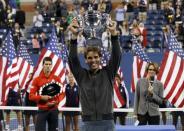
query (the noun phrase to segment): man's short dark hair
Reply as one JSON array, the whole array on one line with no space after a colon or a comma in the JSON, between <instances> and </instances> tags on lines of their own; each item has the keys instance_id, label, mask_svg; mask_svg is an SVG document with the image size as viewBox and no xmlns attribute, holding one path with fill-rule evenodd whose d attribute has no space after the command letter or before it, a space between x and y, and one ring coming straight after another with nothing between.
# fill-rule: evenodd
<instances>
[{"instance_id":1,"label":"man's short dark hair","mask_svg":"<svg viewBox=\"0 0 184 131\"><path fill-rule=\"evenodd\" d=\"M87 47L84 53L85 60L87 58L87 54L90 52L94 52L99 53L97 54L101 57L102 56L101 52L99 48L95 46L91 46Z\"/></svg>"},{"instance_id":2,"label":"man's short dark hair","mask_svg":"<svg viewBox=\"0 0 184 131\"><path fill-rule=\"evenodd\" d=\"M52 64L52 59L49 57L45 57L43 60L43 66L45 62L46 61L50 61Z\"/></svg>"}]
</instances>

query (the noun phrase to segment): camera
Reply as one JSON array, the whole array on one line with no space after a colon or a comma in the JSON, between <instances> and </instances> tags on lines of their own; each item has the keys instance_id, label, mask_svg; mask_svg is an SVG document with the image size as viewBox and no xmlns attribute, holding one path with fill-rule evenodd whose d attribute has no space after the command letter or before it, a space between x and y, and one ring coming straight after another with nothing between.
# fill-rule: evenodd
<instances>
[{"instance_id":1,"label":"camera","mask_svg":"<svg viewBox=\"0 0 184 131\"><path fill-rule=\"evenodd\" d=\"M53 17L51 17L51 21L55 21L55 18Z\"/></svg>"},{"instance_id":2,"label":"camera","mask_svg":"<svg viewBox=\"0 0 184 131\"><path fill-rule=\"evenodd\" d=\"M13 23L15 21L13 19L9 19L8 21L9 23Z\"/></svg>"}]
</instances>

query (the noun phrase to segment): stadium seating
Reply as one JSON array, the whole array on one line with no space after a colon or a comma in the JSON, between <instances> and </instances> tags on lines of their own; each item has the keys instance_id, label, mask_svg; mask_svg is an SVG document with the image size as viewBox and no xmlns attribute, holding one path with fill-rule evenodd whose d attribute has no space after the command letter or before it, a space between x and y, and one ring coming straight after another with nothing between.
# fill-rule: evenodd
<instances>
[{"instance_id":1,"label":"stadium seating","mask_svg":"<svg viewBox=\"0 0 184 131\"><path fill-rule=\"evenodd\" d=\"M161 48L162 50L163 40L163 33L162 29L163 27L166 23L166 21L162 10L159 10L155 11L148 11L148 13L146 23L145 25L147 30L147 39L148 43L146 48L153 48L155 52L160 51Z\"/></svg>"}]
</instances>

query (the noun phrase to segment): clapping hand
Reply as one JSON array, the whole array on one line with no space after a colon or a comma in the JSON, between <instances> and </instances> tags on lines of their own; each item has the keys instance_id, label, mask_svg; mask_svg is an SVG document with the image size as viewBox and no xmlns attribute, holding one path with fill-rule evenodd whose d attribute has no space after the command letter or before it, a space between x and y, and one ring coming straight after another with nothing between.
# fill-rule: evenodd
<instances>
[{"instance_id":1,"label":"clapping hand","mask_svg":"<svg viewBox=\"0 0 184 131\"><path fill-rule=\"evenodd\" d=\"M77 36L80 31L79 32L79 27L80 27L78 22L76 18L73 18L72 21L68 27L68 31L69 29L72 33L72 39L77 39Z\"/></svg>"},{"instance_id":2,"label":"clapping hand","mask_svg":"<svg viewBox=\"0 0 184 131\"><path fill-rule=\"evenodd\" d=\"M115 36L119 34L119 33L116 28L117 24L115 21L109 21L110 23L107 27L111 33L112 36Z\"/></svg>"}]
</instances>

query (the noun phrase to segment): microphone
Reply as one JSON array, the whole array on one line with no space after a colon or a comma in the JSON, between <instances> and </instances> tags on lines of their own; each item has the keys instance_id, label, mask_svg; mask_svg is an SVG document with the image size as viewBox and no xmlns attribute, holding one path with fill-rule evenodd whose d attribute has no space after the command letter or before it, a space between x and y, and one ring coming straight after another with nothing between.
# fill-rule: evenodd
<instances>
[{"instance_id":1,"label":"microphone","mask_svg":"<svg viewBox=\"0 0 184 131\"><path fill-rule=\"evenodd\" d=\"M150 86L148 88L147 96L146 97L149 102L149 98L151 101L151 98L153 94L153 86L152 86L155 78L153 77L155 76L150 76L149 83L150 81Z\"/></svg>"},{"instance_id":2,"label":"microphone","mask_svg":"<svg viewBox=\"0 0 184 131\"><path fill-rule=\"evenodd\" d=\"M153 83L155 78L154 76L150 76L150 81L151 87Z\"/></svg>"}]
</instances>

